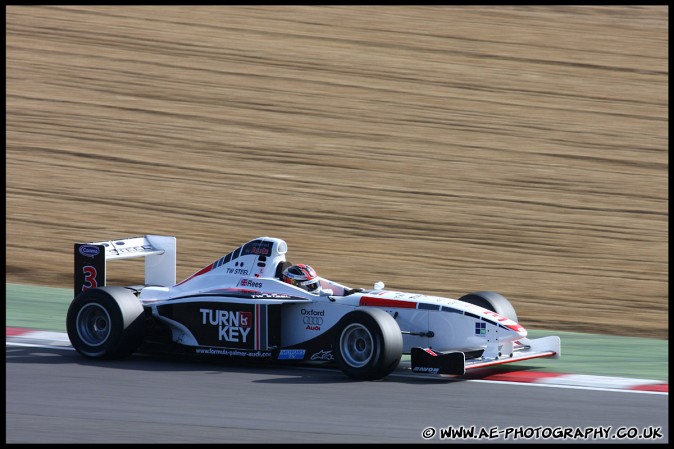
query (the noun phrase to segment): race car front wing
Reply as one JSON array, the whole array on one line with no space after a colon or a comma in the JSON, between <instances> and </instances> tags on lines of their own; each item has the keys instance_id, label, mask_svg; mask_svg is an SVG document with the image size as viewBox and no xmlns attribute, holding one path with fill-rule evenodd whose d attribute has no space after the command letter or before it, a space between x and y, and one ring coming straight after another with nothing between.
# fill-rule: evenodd
<instances>
[{"instance_id":1,"label":"race car front wing","mask_svg":"<svg viewBox=\"0 0 674 449\"><path fill-rule=\"evenodd\" d=\"M413 372L420 373L454 375L464 375L468 370L544 357L559 358L561 354L561 345L560 338L556 336L550 336L536 339L523 338L513 343L512 353L493 357L486 357L482 355L470 358L474 354L458 351L440 352L429 348L411 347L411 368Z\"/></svg>"}]
</instances>

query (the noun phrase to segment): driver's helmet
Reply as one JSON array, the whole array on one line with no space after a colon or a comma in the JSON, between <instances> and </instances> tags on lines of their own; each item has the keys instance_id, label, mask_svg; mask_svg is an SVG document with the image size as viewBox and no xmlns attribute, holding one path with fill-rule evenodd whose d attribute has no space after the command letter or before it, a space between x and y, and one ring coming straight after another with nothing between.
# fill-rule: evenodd
<instances>
[{"instance_id":1,"label":"driver's helmet","mask_svg":"<svg viewBox=\"0 0 674 449\"><path fill-rule=\"evenodd\" d=\"M296 264L285 269L282 274L282 280L287 283L298 287L313 293L317 293L320 289L320 280L315 270L311 266L303 264Z\"/></svg>"}]
</instances>

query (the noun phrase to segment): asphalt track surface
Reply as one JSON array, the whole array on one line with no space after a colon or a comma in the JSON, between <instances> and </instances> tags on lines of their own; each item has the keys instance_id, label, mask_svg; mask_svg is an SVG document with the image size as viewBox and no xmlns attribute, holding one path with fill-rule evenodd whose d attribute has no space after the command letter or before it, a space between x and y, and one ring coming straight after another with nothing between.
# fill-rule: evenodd
<instances>
[{"instance_id":1,"label":"asphalt track surface","mask_svg":"<svg viewBox=\"0 0 674 449\"><path fill-rule=\"evenodd\" d=\"M380 381L370 382L351 381L338 370L314 367L293 367L247 363L204 362L155 356L137 355L122 361L104 362L86 360L71 349L6 346L6 443L406 443L435 442L512 442L577 443L668 442L668 395L647 393L507 383L438 379L397 372ZM440 439L440 431L449 427L498 432L498 439ZM554 431L584 432L588 439L542 438L543 433ZM618 432L652 433L656 430L663 436L656 439L615 439ZM428 440L422 439L422 431L430 427L436 431L435 436Z\"/></svg>"}]
</instances>

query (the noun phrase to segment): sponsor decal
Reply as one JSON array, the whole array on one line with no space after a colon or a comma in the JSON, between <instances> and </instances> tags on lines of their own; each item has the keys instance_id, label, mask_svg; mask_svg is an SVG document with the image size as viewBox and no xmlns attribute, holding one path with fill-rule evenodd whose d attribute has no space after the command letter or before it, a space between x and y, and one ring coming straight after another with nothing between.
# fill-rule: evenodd
<instances>
[{"instance_id":1,"label":"sponsor decal","mask_svg":"<svg viewBox=\"0 0 674 449\"><path fill-rule=\"evenodd\" d=\"M305 351L304 349L284 349L279 352L278 358L280 360L300 360L304 359Z\"/></svg>"},{"instance_id":2,"label":"sponsor decal","mask_svg":"<svg viewBox=\"0 0 674 449\"><path fill-rule=\"evenodd\" d=\"M243 278L241 279L240 279L237 285L239 286L251 288L262 288L262 282L260 282Z\"/></svg>"},{"instance_id":3,"label":"sponsor decal","mask_svg":"<svg viewBox=\"0 0 674 449\"><path fill-rule=\"evenodd\" d=\"M325 312L324 310L320 310L306 309L302 308L300 313L304 316L325 316Z\"/></svg>"},{"instance_id":4,"label":"sponsor decal","mask_svg":"<svg viewBox=\"0 0 674 449\"><path fill-rule=\"evenodd\" d=\"M304 316L303 318L303 322L306 326L305 330L308 330L317 331L321 330L321 326L323 323L323 318L319 317L311 316Z\"/></svg>"},{"instance_id":5,"label":"sponsor decal","mask_svg":"<svg viewBox=\"0 0 674 449\"><path fill-rule=\"evenodd\" d=\"M303 322L306 326L305 330L320 331L323 323L323 318L322 318L325 314L325 310L320 310L306 309L302 308L301 311Z\"/></svg>"},{"instance_id":6,"label":"sponsor decal","mask_svg":"<svg viewBox=\"0 0 674 449\"><path fill-rule=\"evenodd\" d=\"M81 245L79 248L79 252L82 256L89 257L94 257L100 254L100 250L98 246L90 245Z\"/></svg>"},{"instance_id":7,"label":"sponsor decal","mask_svg":"<svg viewBox=\"0 0 674 449\"><path fill-rule=\"evenodd\" d=\"M415 367L411 370L415 372L430 373L435 374L439 373L439 368L425 367Z\"/></svg>"},{"instance_id":8,"label":"sponsor decal","mask_svg":"<svg viewBox=\"0 0 674 449\"><path fill-rule=\"evenodd\" d=\"M226 273L229 274L248 276L249 274L249 270L240 268L226 268Z\"/></svg>"},{"instance_id":9,"label":"sponsor decal","mask_svg":"<svg viewBox=\"0 0 674 449\"><path fill-rule=\"evenodd\" d=\"M486 323L482 322L476 322L475 325L475 334L481 336L486 336Z\"/></svg>"},{"instance_id":10,"label":"sponsor decal","mask_svg":"<svg viewBox=\"0 0 674 449\"><path fill-rule=\"evenodd\" d=\"M250 252L251 254L262 255L266 256L270 255L270 251L269 248L252 247L251 249L250 247Z\"/></svg>"},{"instance_id":11,"label":"sponsor decal","mask_svg":"<svg viewBox=\"0 0 674 449\"><path fill-rule=\"evenodd\" d=\"M141 246L122 248L116 248L116 250L119 254L123 254L141 252L154 250L155 249L151 246L147 245L143 246Z\"/></svg>"},{"instance_id":12,"label":"sponsor decal","mask_svg":"<svg viewBox=\"0 0 674 449\"><path fill-rule=\"evenodd\" d=\"M222 347L230 349L253 350L264 350L267 344L266 325L266 307L253 304L235 303L204 300L200 301L173 302L157 305L157 314L182 324L192 335L201 347Z\"/></svg>"},{"instance_id":13,"label":"sponsor decal","mask_svg":"<svg viewBox=\"0 0 674 449\"><path fill-rule=\"evenodd\" d=\"M311 356L311 360L316 360L329 361L334 360L333 350L330 350L326 351L322 350L316 353L315 353Z\"/></svg>"},{"instance_id":14,"label":"sponsor decal","mask_svg":"<svg viewBox=\"0 0 674 449\"><path fill-rule=\"evenodd\" d=\"M291 298L291 296L287 294L269 293L258 293L260 294L255 294L251 295L251 298L256 299L287 299Z\"/></svg>"},{"instance_id":15,"label":"sponsor decal","mask_svg":"<svg viewBox=\"0 0 674 449\"><path fill-rule=\"evenodd\" d=\"M202 315L202 324L205 325L209 324L218 327L218 339L222 341L240 343L247 343L253 320L251 312L220 310L202 308L198 310Z\"/></svg>"},{"instance_id":16,"label":"sponsor decal","mask_svg":"<svg viewBox=\"0 0 674 449\"><path fill-rule=\"evenodd\" d=\"M216 348L211 347L207 348L196 348L195 351L196 354L207 355L220 355L242 357L267 358L271 358L271 353L264 351L248 351L232 349Z\"/></svg>"},{"instance_id":17,"label":"sponsor decal","mask_svg":"<svg viewBox=\"0 0 674 449\"><path fill-rule=\"evenodd\" d=\"M309 325L315 325L319 326L323 324L323 319L322 317L314 316L304 316L303 319L303 323Z\"/></svg>"},{"instance_id":18,"label":"sponsor decal","mask_svg":"<svg viewBox=\"0 0 674 449\"><path fill-rule=\"evenodd\" d=\"M274 242L270 241L255 240L246 244L242 247L241 256L251 254L261 256L269 256L272 254L272 250Z\"/></svg>"}]
</instances>

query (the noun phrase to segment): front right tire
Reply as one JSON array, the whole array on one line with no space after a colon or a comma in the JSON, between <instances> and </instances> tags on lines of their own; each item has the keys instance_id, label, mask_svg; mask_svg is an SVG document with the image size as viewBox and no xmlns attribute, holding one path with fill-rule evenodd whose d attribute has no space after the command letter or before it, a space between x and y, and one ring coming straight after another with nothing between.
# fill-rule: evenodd
<instances>
[{"instance_id":1,"label":"front right tire","mask_svg":"<svg viewBox=\"0 0 674 449\"><path fill-rule=\"evenodd\" d=\"M467 294L458 299L461 301L466 302L490 310L515 322L518 322L518 318L515 309L506 297L494 291L480 291Z\"/></svg>"}]
</instances>

